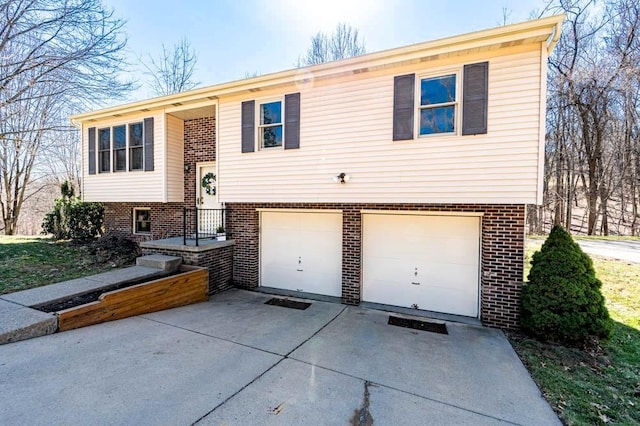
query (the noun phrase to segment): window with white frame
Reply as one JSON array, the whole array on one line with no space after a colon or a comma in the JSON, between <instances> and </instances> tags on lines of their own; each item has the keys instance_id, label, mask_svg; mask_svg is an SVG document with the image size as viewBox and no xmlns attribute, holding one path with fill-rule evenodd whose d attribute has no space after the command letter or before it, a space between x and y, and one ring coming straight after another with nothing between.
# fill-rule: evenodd
<instances>
[{"instance_id":1,"label":"window with white frame","mask_svg":"<svg viewBox=\"0 0 640 426\"><path fill-rule=\"evenodd\" d=\"M144 156L143 133L143 122L133 123L128 125L129 129L129 170L134 171L143 170L144 164Z\"/></svg>"},{"instance_id":2,"label":"window with white frame","mask_svg":"<svg viewBox=\"0 0 640 426\"><path fill-rule=\"evenodd\" d=\"M458 99L457 101L457 74L449 74L440 76L424 78L420 79L419 95L419 135L448 134L455 134L457 130L456 125Z\"/></svg>"},{"instance_id":3,"label":"window with white frame","mask_svg":"<svg viewBox=\"0 0 640 426\"><path fill-rule=\"evenodd\" d=\"M283 142L283 126L282 101L277 100L258 104L259 111L258 118L259 118L258 127L259 146L262 148L266 148L281 147Z\"/></svg>"},{"instance_id":4,"label":"window with white frame","mask_svg":"<svg viewBox=\"0 0 640 426\"><path fill-rule=\"evenodd\" d=\"M111 170L110 156L111 156L111 128L105 128L103 129L98 129L98 142L99 148L98 152L99 166L99 172L110 172Z\"/></svg>"},{"instance_id":5,"label":"window with white frame","mask_svg":"<svg viewBox=\"0 0 640 426\"><path fill-rule=\"evenodd\" d=\"M142 122L124 124L106 128L98 129L98 155L99 169L100 173L114 171L114 172L135 171L144 170L144 127Z\"/></svg>"},{"instance_id":6,"label":"window with white frame","mask_svg":"<svg viewBox=\"0 0 640 426\"><path fill-rule=\"evenodd\" d=\"M126 127L123 125L120 126L115 126L112 128L113 138L113 159L114 171L127 171L126 146Z\"/></svg>"},{"instance_id":7,"label":"window with white frame","mask_svg":"<svg viewBox=\"0 0 640 426\"><path fill-rule=\"evenodd\" d=\"M134 234L151 234L151 210L148 208L133 208L133 222Z\"/></svg>"}]
</instances>

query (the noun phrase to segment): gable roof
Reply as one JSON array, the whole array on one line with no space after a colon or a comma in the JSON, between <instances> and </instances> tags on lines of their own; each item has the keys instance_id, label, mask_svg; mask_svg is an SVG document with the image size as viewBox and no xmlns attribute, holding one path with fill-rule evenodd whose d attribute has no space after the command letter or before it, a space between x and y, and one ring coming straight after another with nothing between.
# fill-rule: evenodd
<instances>
[{"instance_id":1,"label":"gable roof","mask_svg":"<svg viewBox=\"0 0 640 426\"><path fill-rule=\"evenodd\" d=\"M174 94L140 101L94 111L77 114L70 117L73 122L80 123L173 107L212 101L221 96L244 92L254 92L267 88L298 82L302 83L309 79L319 80L344 75L361 73L387 67L427 61L474 52L478 52L519 45L546 42L547 52L551 53L560 36L564 14L548 17L500 27L493 28L382 51L331 62L283 71L246 79L208 86Z\"/></svg>"}]
</instances>

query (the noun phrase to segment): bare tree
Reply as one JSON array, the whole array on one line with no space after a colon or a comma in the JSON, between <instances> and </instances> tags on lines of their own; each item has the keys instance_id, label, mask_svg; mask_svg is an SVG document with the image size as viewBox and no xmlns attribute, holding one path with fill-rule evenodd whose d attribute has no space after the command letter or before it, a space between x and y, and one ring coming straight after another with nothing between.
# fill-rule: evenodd
<instances>
[{"instance_id":1,"label":"bare tree","mask_svg":"<svg viewBox=\"0 0 640 426\"><path fill-rule=\"evenodd\" d=\"M7 235L14 235L24 200L38 191L37 187L29 186L38 182L35 173L44 141L62 127L69 127L63 120L63 110L88 108L103 100L123 93L131 88L131 84L119 80L118 76L124 65L121 51L127 41L121 35L122 22L114 17L112 11L104 9L100 0L4 0L0 5L0 209L2 217L0 228Z\"/></svg>"},{"instance_id":2,"label":"bare tree","mask_svg":"<svg viewBox=\"0 0 640 426\"><path fill-rule=\"evenodd\" d=\"M201 82L193 81L193 75L197 61L197 55L187 38L183 38L169 51L163 43L162 48L162 52L158 58L149 57L149 63L142 62L147 70L147 75L150 76L149 84L155 95L160 96L176 93L191 89L197 86Z\"/></svg>"},{"instance_id":3,"label":"bare tree","mask_svg":"<svg viewBox=\"0 0 640 426\"><path fill-rule=\"evenodd\" d=\"M564 12L567 16L562 37L549 61L547 132L545 186L544 197L554 222L587 234L617 232L637 233L639 206L637 184L640 175L636 166L640 131L638 127L640 58L640 8L635 0L609 0L598 2L591 0L556 0L548 3L545 12Z\"/></svg>"},{"instance_id":4,"label":"bare tree","mask_svg":"<svg viewBox=\"0 0 640 426\"><path fill-rule=\"evenodd\" d=\"M327 34L319 32L311 38L311 44L305 55L298 59L298 66L302 66L313 65L360 55L366 53L364 40L359 37L359 31L348 24L344 23L339 23L331 34Z\"/></svg>"}]
</instances>

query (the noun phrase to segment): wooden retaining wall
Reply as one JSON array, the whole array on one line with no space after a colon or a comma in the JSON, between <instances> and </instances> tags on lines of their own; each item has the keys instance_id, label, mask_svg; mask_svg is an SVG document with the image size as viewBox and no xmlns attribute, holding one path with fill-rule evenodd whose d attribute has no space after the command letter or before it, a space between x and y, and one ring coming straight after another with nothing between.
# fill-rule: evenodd
<instances>
[{"instance_id":1,"label":"wooden retaining wall","mask_svg":"<svg viewBox=\"0 0 640 426\"><path fill-rule=\"evenodd\" d=\"M98 301L56 312L58 319L58 332L128 317L182 306L209 300L209 276L207 268L193 266L181 265L179 274L101 294Z\"/></svg>"}]
</instances>

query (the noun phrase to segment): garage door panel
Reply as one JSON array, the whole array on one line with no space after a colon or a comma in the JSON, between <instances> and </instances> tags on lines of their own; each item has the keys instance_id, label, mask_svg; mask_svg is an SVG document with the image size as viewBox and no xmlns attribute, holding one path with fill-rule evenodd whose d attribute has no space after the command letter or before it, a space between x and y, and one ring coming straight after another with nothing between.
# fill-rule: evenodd
<instances>
[{"instance_id":1,"label":"garage door panel","mask_svg":"<svg viewBox=\"0 0 640 426\"><path fill-rule=\"evenodd\" d=\"M270 273L267 275L262 277L262 285L267 287L280 288L287 285L287 284L291 283L290 274L290 268L280 266L276 265L270 265L268 266Z\"/></svg>"},{"instance_id":2,"label":"garage door panel","mask_svg":"<svg viewBox=\"0 0 640 426\"><path fill-rule=\"evenodd\" d=\"M473 301L473 297L464 290L458 290L447 287L433 287L430 292L430 298L423 299L422 305L416 304L418 309L440 312L444 312L455 315L469 316L473 317L477 316L477 304Z\"/></svg>"},{"instance_id":3,"label":"garage door panel","mask_svg":"<svg viewBox=\"0 0 640 426\"><path fill-rule=\"evenodd\" d=\"M469 282L475 280L477 283L478 274L477 265L454 265L457 267L444 269L443 268L435 269L419 274L419 281L424 284L436 287L447 287L453 290L460 290L469 289L475 293L477 292L477 286L473 287L469 285Z\"/></svg>"},{"instance_id":4,"label":"garage door panel","mask_svg":"<svg viewBox=\"0 0 640 426\"><path fill-rule=\"evenodd\" d=\"M399 283L409 283L413 276L413 268L406 266L404 260L395 258L370 258L370 263L366 264L367 270L367 276L376 281ZM365 286L363 291L367 292L369 288Z\"/></svg>"},{"instance_id":5,"label":"garage door panel","mask_svg":"<svg viewBox=\"0 0 640 426\"><path fill-rule=\"evenodd\" d=\"M335 296L341 296L342 275L342 215L337 213L282 212L261 212L261 286Z\"/></svg>"},{"instance_id":6,"label":"garage door panel","mask_svg":"<svg viewBox=\"0 0 640 426\"><path fill-rule=\"evenodd\" d=\"M275 215L273 214L263 215L262 220L261 227L268 230L275 232L286 230L290 230L294 231L298 228L299 224L299 214L295 213L288 213L284 214L279 214Z\"/></svg>"},{"instance_id":7,"label":"garage door panel","mask_svg":"<svg viewBox=\"0 0 640 426\"><path fill-rule=\"evenodd\" d=\"M430 244L421 248L416 248L416 252L422 251L423 255L422 258L432 263L446 265L473 265L477 267L478 251L478 245L467 240L453 239L432 239Z\"/></svg>"},{"instance_id":8,"label":"garage door panel","mask_svg":"<svg viewBox=\"0 0 640 426\"><path fill-rule=\"evenodd\" d=\"M479 217L378 214L365 214L363 218L363 300L373 302L408 307L416 306L420 309L476 317L478 313L479 257Z\"/></svg>"}]
</instances>

